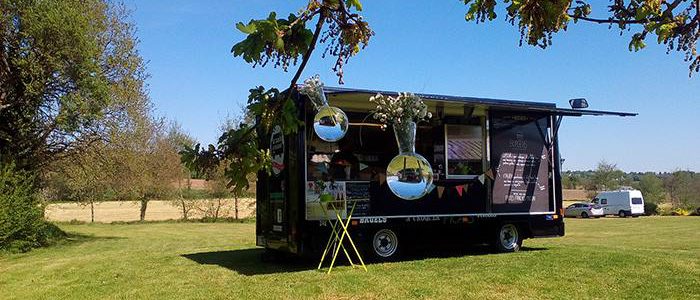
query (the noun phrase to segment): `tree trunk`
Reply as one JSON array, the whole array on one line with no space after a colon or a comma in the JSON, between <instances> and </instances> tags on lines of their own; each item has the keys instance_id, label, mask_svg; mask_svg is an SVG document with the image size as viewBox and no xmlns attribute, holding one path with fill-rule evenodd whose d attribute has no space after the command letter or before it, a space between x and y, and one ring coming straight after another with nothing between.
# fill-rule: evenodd
<instances>
[{"instance_id":1,"label":"tree trunk","mask_svg":"<svg viewBox=\"0 0 700 300\"><path fill-rule=\"evenodd\" d=\"M234 214L235 220L238 220L239 218L239 201L238 197L234 197Z\"/></svg>"},{"instance_id":2,"label":"tree trunk","mask_svg":"<svg viewBox=\"0 0 700 300\"><path fill-rule=\"evenodd\" d=\"M216 222L218 220L220 208L221 206L221 200L219 197L217 200L217 205L215 211L214 222Z\"/></svg>"},{"instance_id":3,"label":"tree trunk","mask_svg":"<svg viewBox=\"0 0 700 300\"><path fill-rule=\"evenodd\" d=\"M181 203L183 216L184 220L188 220L188 213L186 207L185 200L183 199L181 199Z\"/></svg>"},{"instance_id":4,"label":"tree trunk","mask_svg":"<svg viewBox=\"0 0 700 300\"><path fill-rule=\"evenodd\" d=\"M94 200L90 200L91 214L91 223L94 223Z\"/></svg>"},{"instance_id":5,"label":"tree trunk","mask_svg":"<svg viewBox=\"0 0 700 300\"><path fill-rule=\"evenodd\" d=\"M143 199L141 200L140 215L140 221L144 221L145 219L146 212L148 201L149 200Z\"/></svg>"}]
</instances>

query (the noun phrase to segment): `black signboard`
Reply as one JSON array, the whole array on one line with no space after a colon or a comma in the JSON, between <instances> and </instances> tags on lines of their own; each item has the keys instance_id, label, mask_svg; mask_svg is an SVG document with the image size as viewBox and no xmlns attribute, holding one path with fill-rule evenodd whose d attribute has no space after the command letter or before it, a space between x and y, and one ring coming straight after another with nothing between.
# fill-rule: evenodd
<instances>
[{"instance_id":1,"label":"black signboard","mask_svg":"<svg viewBox=\"0 0 700 300\"><path fill-rule=\"evenodd\" d=\"M370 201L366 200L357 200L359 201L348 202L346 207L348 214L352 210L352 206L355 205L354 211L353 212L353 216L357 217L362 216L369 216L370 214Z\"/></svg>"},{"instance_id":2,"label":"black signboard","mask_svg":"<svg viewBox=\"0 0 700 300\"><path fill-rule=\"evenodd\" d=\"M369 189L370 182L346 182L346 196L348 200L369 200L370 196Z\"/></svg>"},{"instance_id":3,"label":"black signboard","mask_svg":"<svg viewBox=\"0 0 700 300\"><path fill-rule=\"evenodd\" d=\"M369 190L370 186L370 182L346 182L346 196L348 201L347 208L348 214L352 208L352 205L356 205L353 214L355 216L368 216L370 213L370 192Z\"/></svg>"},{"instance_id":4,"label":"black signboard","mask_svg":"<svg viewBox=\"0 0 700 300\"><path fill-rule=\"evenodd\" d=\"M549 181L549 152L547 148L548 131L548 116L542 115L508 112L492 112L490 124L491 142L491 166L494 173L494 183L492 193L493 212L544 212L549 211Z\"/></svg>"}]
</instances>

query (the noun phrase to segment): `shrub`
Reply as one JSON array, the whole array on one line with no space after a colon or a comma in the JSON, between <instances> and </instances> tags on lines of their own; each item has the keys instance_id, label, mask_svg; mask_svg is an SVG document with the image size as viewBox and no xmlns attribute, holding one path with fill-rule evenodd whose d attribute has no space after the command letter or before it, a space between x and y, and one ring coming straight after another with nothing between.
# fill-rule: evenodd
<instances>
[{"instance_id":1,"label":"shrub","mask_svg":"<svg viewBox=\"0 0 700 300\"><path fill-rule=\"evenodd\" d=\"M51 240L64 234L58 227L44 221L41 207L35 193L34 177L24 172L16 170L13 163L0 168L0 249L8 250L14 252L25 252L33 248L48 244Z\"/></svg>"},{"instance_id":2,"label":"shrub","mask_svg":"<svg viewBox=\"0 0 700 300\"><path fill-rule=\"evenodd\" d=\"M659 214L657 210L658 210L658 206L656 203L650 202L645 202L644 205L644 210L646 215L655 215Z\"/></svg>"},{"instance_id":3,"label":"shrub","mask_svg":"<svg viewBox=\"0 0 700 300\"><path fill-rule=\"evenodd\" d=\"M656 210L659 215L665 216L669 216L673 214L674 208L672 204L670 203L662 203L657 205L657 210Z\"/></svg>"},{"instance_id":4,"label":"shrub","mask_svg":"<svg viewBox=\"0 0 700 300\"><path fill-rule=\"evenodd\" d=\"M675 208L677 209L673 210L672 215L677 216L686 216L690 215L690 211L686 209L682 208Z\"/></svg>"},{"instance_id":5,"label":"shrub","mask_svg":"<svg viewBox=\"0 0 700 300\"><path fill-rule=\"evenodd\" d=\"M693 216L700 216L700 207L697 208L693 211L692 211L690 215Z\"/></svg>"}]
</instances>

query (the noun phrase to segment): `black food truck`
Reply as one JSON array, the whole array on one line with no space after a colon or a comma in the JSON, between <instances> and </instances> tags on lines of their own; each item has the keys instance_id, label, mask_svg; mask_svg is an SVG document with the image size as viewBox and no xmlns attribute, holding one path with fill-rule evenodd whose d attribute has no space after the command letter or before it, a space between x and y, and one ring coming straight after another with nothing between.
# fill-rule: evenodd
<instances>
[{"instance_id":1,"label":"black food truck","mask_svg":"<svg viewBox=\"0 0 700 300\"><path fill-rule=\"evenodd\" d=\"M307 256L320 255L330 234L329 215L323 210L314 184L320 180L329 181L334 189L334 197L347 200L346 214L354 206L348 232L366 255L379 260L395 259L403 248L417 242L430 245L462 243L466 240L489 243L498 252L518 251L523 240L528 238L564 236L565 232L560 170L561 166L557 132L564 116L600 115L633 116L637 114L579 109L557 108L555 104L547 103L424 94L417 94L427 105L432 117L429 121L418 123L414 150L430 162L433 172L432 190L420 199L409 201L397 197L387 188L386 175L387 164L398 152L392 127L382 126L369 114L374 105L367 100L375 94L398 95L394 92L325 87L325 93L330 105L342 109L350 120L346 135L337 142L329 143L317 137L312 126L315 110L307 97L293 91L301 120L306 122L296 134L285 135L276 127L268 137L273 164L272 173L258 173L256 192L256 244L269 250ZM571 107L580 106L582 99L574 99Z\"/></svg>"}]
</instances>

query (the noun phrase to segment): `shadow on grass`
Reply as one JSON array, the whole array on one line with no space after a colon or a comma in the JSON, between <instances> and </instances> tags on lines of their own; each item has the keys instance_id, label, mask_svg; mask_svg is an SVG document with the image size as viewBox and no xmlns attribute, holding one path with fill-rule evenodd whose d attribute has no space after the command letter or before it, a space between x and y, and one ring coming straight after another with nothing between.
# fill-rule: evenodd
<instances>
[{"instance_id":1,"label":"shadow on grass","mask_svg":"<svg viewBox=\"0 0 700 300\"><path fill-rule=\"evenodd\" d=\"M263 260L263 255L265 254L265 250L261 248L249 248L247 249L196 253L181 255L184 257L200 264L207 265L217 265L247 276L266 274L296 272L316 269L315 266L307 260L299 259L277 259L273 261Z\"/></svg>"},{"instance_id":2,"label":"shadow on grass","mask_svg":"<svg viewBox=\"0 0 700 300\"><path fill-rule=\"evenodd\" d=\"M290 257L271 259L262 259L266 254L265 250L261 248L249 248L245 249L207 252L187 254L181 256L199 264L206 265L216 265L247 276L315 270L318 262L298 257ZM469 247L451 248L446 247L435 249L418 249L405 253L402 257L400 261L412 261L433 258L447 258L493 254L490 247L478 245ZM520 251L538 251L547 250L547 248L531 247L523 247ZM349 265L341 253L338 257L337 265L345 266ZM365 260L365 264L370 265L374 263ZM323 267L327 267L328 263L325 263Z\"/></svg>"},{"instance_id":3,"label":"shadow on grass","mask_svg":"<svg viewBox=\"0 0 700 300\"><path fill-rule=\"evenodd\" d=\"M125 237L105 236L97 236L90 234L84 234L72 232L66 232L64 237L55 241L52 245L61 246L68 246L77 245L81 244L95 241L110 240L116 240L125 239Z\"/></svg>"}]
</instances>

